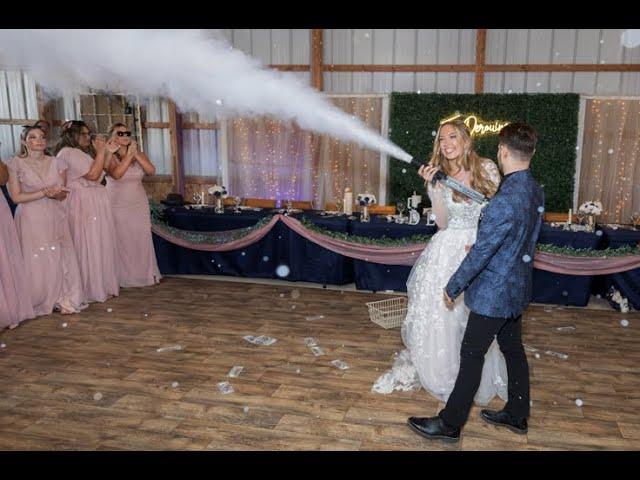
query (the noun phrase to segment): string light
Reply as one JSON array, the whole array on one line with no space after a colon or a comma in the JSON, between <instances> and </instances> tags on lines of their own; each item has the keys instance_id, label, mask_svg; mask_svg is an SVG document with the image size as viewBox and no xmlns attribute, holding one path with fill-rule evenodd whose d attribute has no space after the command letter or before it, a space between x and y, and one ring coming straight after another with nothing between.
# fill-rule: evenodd
<instances>
[{"instance_id":1,"label":"string light","mask_svg":"<svg viewBox=\"0 0 640 480\"><path fill-rule=\"evenodd\" d=\"M331 136L316 134L276 120L263 118L258 120L246 119L237 119L232 122L233 130L230 136L231 167L234 179L232 190L233 196L242 194L263 198L313 200L315 208L324 208L320 200L334 201L342 198L345 187L366 191L377 191L379 163L375 159L379 158L378 152L367 150L353 143L345 143ZM382 98L352 98L337 97L332 99L338 107L375 130L380 131L380 114Z\"/></svg>"}]
</instances>

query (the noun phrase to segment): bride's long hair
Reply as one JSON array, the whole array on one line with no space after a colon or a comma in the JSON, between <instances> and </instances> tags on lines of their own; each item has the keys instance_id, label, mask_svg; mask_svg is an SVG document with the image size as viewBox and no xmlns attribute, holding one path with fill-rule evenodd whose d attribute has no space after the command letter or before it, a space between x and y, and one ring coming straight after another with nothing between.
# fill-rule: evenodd
<instances>
[{"instance_id":1,"label":"bride's long hair","mask_svg":"<svg viewBox=\"0 0 640 480\"><path fill-rule=\"evenodd\" d=\"M458 138L462 140L463 151L462 155L458 158L460 166L466 171L470 171L472 176L471 187L488 197L492 197L498 189L498 185L493 183L483 165L483 161L491 161L489 160L483 160L475 151L473 147L473 141L469 130L465 123L460 119L454 119L441 124L436 135L434 143L432 156L429 162L435 167L437 167L447 175L451 175L452 173L449 160L441 153L440 142L440 133L443 127L447 125L451 126L456 131ZM459 202L464 200L468 197L454 191L453 196L454 201Z\"/></svg>"}]
</instances>

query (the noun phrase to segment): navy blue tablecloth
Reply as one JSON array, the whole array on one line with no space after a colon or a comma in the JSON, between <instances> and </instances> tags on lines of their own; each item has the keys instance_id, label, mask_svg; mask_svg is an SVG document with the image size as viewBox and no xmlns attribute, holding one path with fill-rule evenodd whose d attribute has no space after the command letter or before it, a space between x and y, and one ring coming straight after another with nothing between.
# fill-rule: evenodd
<instances>
[{"instance_id":1,"label":"navy blue tablecloth","mask_svg":"<svg viewBox=\"0 0 640 480\"><path fill-rule=\"evenodd\" d=\"M563 305L584 306L588 304L594 276L585 276L565 275L534 269L533 271L532 302ZM543 223L538 240L538 244L550 244L581 249L599 249L602 244L604 235L597 235L597 233L564 231L560 228L553 227Z\"/></svg>"},{"instance_id":2,"label":"navy blue tablecloth","mask_svg":"<svg viewBox=\"0 0 640 480\"><path fill-rule=\"evenodd\" d=\"M367 262L363 260L354 260L355 280L356 288L375 291L393 290L398 291L406 291L406 282L412 267L408 266L385 265ZM384 237L394 239L410 237L414 235L430 235L436 233L437 227L426 225L426 219L422 219L420 223L416 225L389 223L384 216L371 216L371 221L367 223L352 221L350 225L350 234L376 238Z\"/></svg>"},{"instance_id":3,"label":"navy blue tablecloth","mask_svg":"<svg viewBox=\"0 0 640 480\"><path fill-rule=\"evenodd\" d=\"M623 297L628 298L630 306L637 310L640 310L640 269L635 269L630 271L608 275L603 277L604 288L604 292L607 292L611 286L619 290ZM634 230L622 228L614 229L606 227L602 228L604 235L604 248L619 248L627 245L634 247L640 244L640 230Z\"/></svg>"},{"instance_id":4,"label":"navy blue tablecloth","mask_svg":"<svg viewBox=\"0 0 640 480\"><path fill-rule=\"evenodd\" d=\"M279 278L294 281L303 281L326 284L342 285L353 282L353 260L321 247L305 239L285 226L282 222L278 222L270 232L258 242L241 249L224 252L204 252L176 246L154 235L154 243L161 273L170 274L206 274L227 275L260 278ZM223 214L215 214L212 208L192 210L180 207L166 209L167 222L175 228L198 231L223 231L253 226L261 219L275 212L271 210L263 210L259 212L247 211L236 214L229 209ZM325 217L313 212L294 215L299 219L303 217L327 230L339 232L347 232L348 220L344 217ZM285 269L277 268L285 265ZM281 277L283 271L287 274Z\"/></svg>"}]
</instances>

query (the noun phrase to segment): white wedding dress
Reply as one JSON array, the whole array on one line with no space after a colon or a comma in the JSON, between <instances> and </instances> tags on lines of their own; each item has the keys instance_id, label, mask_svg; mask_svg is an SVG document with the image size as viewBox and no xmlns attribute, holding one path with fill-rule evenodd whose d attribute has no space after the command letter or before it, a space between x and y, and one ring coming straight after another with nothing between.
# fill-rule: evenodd
<instances>
[{"instance_id":1,"label":"white wedding dress","mask_svg":"<svg viewBox=\"0 0 640 480\"><path fill-rule=\"evenodd\" d=\"M373 386L373 392L388 394L395 390L408 391L423 388L442 401L446 402L454 387L460 365L460 349L470 311L464 304L464 294L456 299L453 310L447 310L443 300L443 289L466 255L465 245L472 245L475 241L481 207L478 203L454 202L450 188L438 183L436 187L428 186L428 193L439 230L431 239L413 267L407 281L408 309L401 331L402 339L407 348L397 355L392 369L380 376ZM507 401L507 376L506 363L495 338L486 355L480 386L474 400L477 404L486 405L496 394ZM499 185L500 175L493 161L485 160L483 165L495 183Z\"/></svg>"}]
</instances>

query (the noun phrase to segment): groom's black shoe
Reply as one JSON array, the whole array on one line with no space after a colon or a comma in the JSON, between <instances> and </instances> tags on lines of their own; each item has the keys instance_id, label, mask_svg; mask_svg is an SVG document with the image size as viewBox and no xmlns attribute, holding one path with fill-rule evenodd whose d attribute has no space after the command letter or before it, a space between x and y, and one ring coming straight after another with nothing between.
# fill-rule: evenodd
<instances>
[{"instance_id":1,"label":"groom's black shoe","mask_svg":"<svg viewBox=\"0 0 640 480\"><path fill-rule=\"evenodd\" d=\"M426 438L433 439L438 439L449 442L456 442L459 440L460 432L459 428L452 427L445 423L439 416L435 417L410 417L408 420L409 427L417 433Z\"/></svg>"},{"instance_id":2,"label":"groom's black shoe","mask_svg":"<svg viewBox=\"0 0 640 480\"><path fill-rule=\"evenodd\" d=\"M485 409L481 411L481 417L488 423L498 426L505 426L515 433L522 434L526 434L528 430L528 426L526 418L521 419L517 419L513 417L507 412L503 410L499 411L495 411Z\"/></svg>"}]
</instances>

